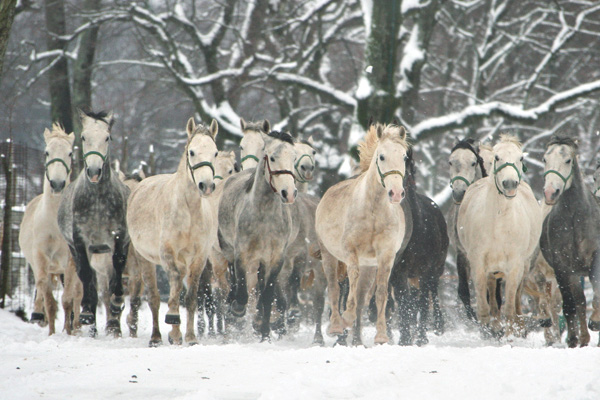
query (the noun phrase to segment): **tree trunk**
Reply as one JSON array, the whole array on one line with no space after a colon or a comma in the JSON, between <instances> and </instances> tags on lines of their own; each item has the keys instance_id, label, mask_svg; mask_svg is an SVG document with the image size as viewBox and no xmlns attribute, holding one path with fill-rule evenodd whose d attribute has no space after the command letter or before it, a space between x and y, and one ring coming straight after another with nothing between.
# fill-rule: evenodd
<instances>
[{"instance_id":1,"label":"tree trunk","mask_svg":"<svg viewBox=\"0 0 600 400\"><path fill-rule=\"evenodd\" d=\"M11 222L13 199L12 158L12 151L13 145L11 140L8 146L8 154L2 156L2 165L4 170L6 182L5 201L3 216L3 232L1 248L2 251L0 263L1 267L1 275L2 279L0 285L0 308L5 308L6 305L5 298L9 291L9 285L11 265L12 242L11 239Z\"/></svg>"},{"instance_id":2,"label":"tree trunk","mask_svg":"<svg viewBox=\"0 0 600 400\"><path fill-rule=\"evenodd\" d=\"M371 115L376 122L390 123L398 106L395 96L394 74L397 64L397 40L399 29L402 23L401 6L402 0L382 0L372 2L371 30L366 44L365 71L361 80L367 79L370 89L367 94L358 92L357 97L358 102L357 111L357 117L359 124L366 128Z\"/></svg>"},{"instance_id":3,"label":"tree trunk","mask_svg":"<svg viewBox=\"0 0 600 400\"><path fill-rule=\"evenodd\" d=\"M92 109L92 88L91 84L92 80L93 66L97 42L99 27L93 26L82 33L79 38L79 44L77 58L74 62L72 71L73 77L72 93L73 113L73 124L76 137L75 144L78 148L81 153L81 141L80 137L81 129L81 125L78 114L77 109L82 108L87 108ZM83 10L91 12L100 10L100 0L84 0ZM78 158L79 162L73 167L75 177L83 166L82 163L82 156L80 153Z\"/></svg>"},{"instance_id":4,"label":"tree trunk","mask_svg":"<svg viewBox=\"0 0 600 400\"><path fill-rule=\"evenodd\" d=\"M3 62L6 51L10 34L12 23L14 19L15 12L17 0L0 0L0 84L2 79Z\"/></svg>"},{"instance_id":5,"label":"tree trunk","mask_svg":"<svg viewBox=\"0 0 600 400\"><path fill-rule=\"evenodd\" d=\"M73 132L71 99L67 58L64 55L49 71L49 80L51 104L51 118L53 122L60 122L64 127L67 132ZM66 31L64 4L64 0L45 0L45 8L46 26L47 30L46 37L47 47L49 51L56 50L66 51L67 43L56 36L60 35L64 35Z\"/></svg>"}]
</instances>

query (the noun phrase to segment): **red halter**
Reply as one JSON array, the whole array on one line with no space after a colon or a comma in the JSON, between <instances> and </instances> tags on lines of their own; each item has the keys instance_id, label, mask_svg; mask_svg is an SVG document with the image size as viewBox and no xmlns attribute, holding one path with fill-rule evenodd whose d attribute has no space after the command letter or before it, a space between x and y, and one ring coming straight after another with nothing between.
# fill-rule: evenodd
<instances>
[{"instance_id":1,"label":"red halter","mask_svg":"<svg viewBox=\"0 0 600 400\"><path fill-rule=\"evenodd\" d=\"M273 185L272 184L272 179L274 175L279 175L288 174L292 176L292 178L294 177L293 173L291 171L287 170L278 170L272 171L270 167L269 159L267 155L264 156L265 163L269 173L269 184L274 193L277 193L277 191Z\"/></svg>"}]
</instances>

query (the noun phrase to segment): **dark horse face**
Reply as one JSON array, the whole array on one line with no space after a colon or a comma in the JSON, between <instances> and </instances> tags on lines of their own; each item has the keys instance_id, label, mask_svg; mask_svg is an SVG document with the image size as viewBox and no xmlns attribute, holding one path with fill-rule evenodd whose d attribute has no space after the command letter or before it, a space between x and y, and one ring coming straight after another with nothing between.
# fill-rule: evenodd
<instances>
[{"instance_id":1,"label":"dark horse face","mask_svg":"<svg viewBox=\"0 0 600 400\"><path fill-rule=\"evenodd\" d=\"M113 117L112 113L89 114L82 112L80 114L83 129L81 135L84 164L85 166L85 174L90 183L96 184L100 181L103 171L103 166L107 161L109 149L109 144L111 137L110 132L113 121Z\"/></svg>"},{"instance_id":2,"label":"dark horse face","mask_svg":"<svg viewBox=\"0 0 600 400\"><path fill-rule=\"evenodd\" d=\"M570 188L572 182L573 170L576 159L575 149L567 144L553 144L548 147L543 159L544 163L544 196L546 204L553 205L557 202L561 194Z\"/></svg>"}]
</instances>

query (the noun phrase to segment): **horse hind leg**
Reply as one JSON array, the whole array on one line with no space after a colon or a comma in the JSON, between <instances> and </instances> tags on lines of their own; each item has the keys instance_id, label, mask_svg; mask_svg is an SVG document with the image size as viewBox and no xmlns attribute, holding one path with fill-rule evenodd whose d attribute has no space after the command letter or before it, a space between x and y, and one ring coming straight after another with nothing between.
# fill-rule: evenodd
<instances>
[{"instance_id":1,"label":"horse hind leg","mask_svg":"<svg viewBox=\"0 0 600 400\"><path fill-rule=\"evenodd\" d=\"M130 307L130 311L126 320L130 335L133 338L137 337L139 309L141 305L141 297L142 285L141 272L138 268L137 261L135 268L129 268L129 283Z\"/></svg>"},{"instance_id":2,"label":"horse hind leg","mask_svg":"<svg viewBox=\"0 0 600 400\"><path fill-rule=\"evenodd\" d=\"M189 266L187 277L187 291L185 300L187 312L186 331L185 339L188 344L193 345L198 344L198 340L195 333L195 321L194 321L198 303L198 291L200 279L206 264L207 257L205 256L200 258L200 262L195 263Z\"/></svg>"},{"instance_id":3,"label":"horse hind leg","mask_svg":"<svg viewBox=\"0 0 600 400\"><path fill-rule=\"evenodd\" d=\"M470 321L476 322L477 318L476 314L471 305L471 301L470 294L468 274L469 264L465 254L458 250L457 255L457 262L458 284L458 295L465 308L465 310L467 317Z\"/></svg>"},{"instance_id":4,"label":"horse hind leg","mask_svg":"<svg viewBox=\"0 0 600 400\"><path fill-rule=\"evenodd\" d=\"M322 346L324 345L324 340L322 332L322 319L325 303L326 280L322 271L318 271L315 281L312 287L313 295L313 315L315 323L315 333L313 343ZM322 268L319 265L318 268Z\"/></svg>"},{"instance_id":5,"label":"horse hind leg","mask_svg":"<svg viewBox=\"0 0 600 400\"><path fill-rule=\"evenodd\" d=\"M156 267L153 263L140 259L142 277L145 285L148 289L149 296L148 300L152 316L152 329L151 338L149 344L150 347L156 347L162 344L162 336L159 327L159 318L160 296L157 285L156 272Z\"/></svg>"},{"instance_id":6,"label":"horse hind leg","mask_svg":"<svg viewBox=\"0 0 600 400\"><path fill-rule=\"evenodd\" d=\"M338 280L338 260L321 246L322 262L324 274L327 282L327 287L329 302L331 309L330 323L327 332L328 335L333 336L341 335L344 333L344 329L340 313L340 288Z\"/></svg>"},{"instance_id":7,"label":"horse hind leg","mask_svg":"<svg viewBox=\"0 0 600 400\"><path fill-rule=\"evenodd\" d=\"M580 282L576 284L576 290L575 288L574 293L576 308L577 318L578 322L580 335L579 340L580 347L584 347L588 345L591 339L587 324L586 309L586 301L583 289Z\"/></svg>"}]
</instances>

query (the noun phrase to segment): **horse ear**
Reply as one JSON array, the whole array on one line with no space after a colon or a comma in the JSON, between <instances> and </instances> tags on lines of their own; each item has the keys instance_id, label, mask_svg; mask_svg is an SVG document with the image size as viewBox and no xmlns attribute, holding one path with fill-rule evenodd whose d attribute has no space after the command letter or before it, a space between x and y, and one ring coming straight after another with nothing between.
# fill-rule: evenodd
<instances>
[{"instance_id":1,"label":"horse ear","mask_svg":"<svg viewBox=\"0 0 600 400\"><path fill-rule=\"evenodd\" d=\"M67 140L70 142L71 146L74 144L75 139L75 135L72 131L71 133L66 133L67 137Z\"/></svg>"},{"instance_id":2,"label":"horse ear","mask_svg":"<svg viewBox=\"0 0 600 400\"><path fill-rule=\"evenodd\" d=\"M392 121L394 125L396 125L400 126L400 123L397 117L394 117Z\"/></svg>"},{"instance_id":3,"label":"horse ear","mask_svg":"<svg viewBox=\"0 0 600 400\"><path fill-rule=\"evenodd\" d=\"M406 139L406 135L407 133L405 128L403 127L405 126L399 126L399 135L402 139Z\"/></svg>"},{"instance_id":4,"label":"horse ear","mask_svg":"<svg viewBox=\"0 0 600 400\"><path fill-rule=\"evenodd\" d=\"M240 172L241 169L239 163L236 161L234 164L234 171L236 172Z\"/></svg>"},{"instance_id":5,"label":"horse ear","mask_svg":"<svg viewBox=\"0 0 600 400\"><path fill-rule=\"evenodd\" d=\"M234 151L233 150L229 152L229 156L235 163L236 156Z\"/></svg>"},{"instance_id":6,"label":"horse ear","mask_svg":"<svg viewBox=\"0 0 600 400\"><path fill-rule=\"evenodd\" d=\"M246 130L247 124L245 120L243 119L245 118L240 118L240 125L242 132Z\"/></svg>"},{"instance_id":7,"label":"horse ear","mask_svg":"<svg viewBox=\"0 0 600 400\"><path fill-rule=\"evenodd\" d=\"M263 122L263 129L264 133L268 133L267 134L271 131L271 127L270 123L266 118Z\"/></svg>"},{"instance_id":8,"label":"horse ear","mask_svg":"<svg viewBox=\"0 0 600 400\"><path fill-rule=\"evenodd\" d=\"M196 127L196 125L193 117L191 117L188 121L186 127L186 131L189 139L192 135Z\"/></svg>"},{"instance_id":9,"label":"horse ear","mask_svg":"<svg viewBox=\"0 0 600 400\"><path fill-rule=\"evenodd\" d=\"M376 129L377 138L380 139L381 139L383 132L383 126L381 124L377 124Z\"/></svg>"},{"instance_id":10,"label":"horse ear","mask_svg":"<svg viewBox=\"0 0 600 400\"><path fill-rule=\"evenodd\" d=\"M218 133L218 124L216 120L214 119L213 119L210 126L210 131L211 137L215 140Z\"/></svg>"},{"instance_id":11,"label":"horse ear","mask_svg":"<svg viewBox=\"0 0 600 400\"><path fill-rule=\"evenodd\" d=\"M310 145L314 147L314 141L312 137L312 135L308 137L307 141Z\"/></svg>"},{"instance_id":12,"label":"horse ear","mask_svg":"<svg viewBox=\"0 0 600 400\"><path fill-rule=\"evenodd\" d=\"M367 128L370 128L373 124L373 118L372 114L369 118Z\"/></svg>"},{"instance_id":13,"label":"horse ear","mask_svg":"<svg viewBox=\"0 0 600 400\"><path fill-rule=\"evenodd\" d=\"M47 128L45 128L44 131L44 138L46 142L49 140L49 136L51 135L51 131Z\"/></svg>"},{"instance_id":14,"label":"horse ear","mask_svg":"<svg viewBox=\"0 0 600 400\"><path fill-rule=\"evenodd\" d=\"M107 113L106 120L109 126L109 130L113 126L115 121L114 116L114 112L112 111L110 111Z\"/></svg>"}]
</instances>

